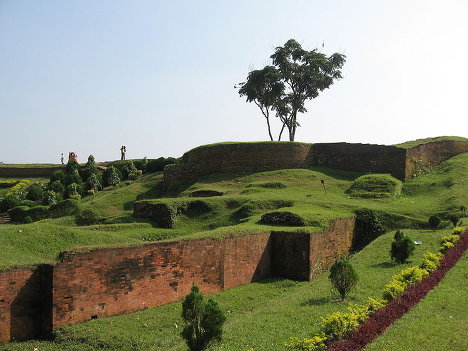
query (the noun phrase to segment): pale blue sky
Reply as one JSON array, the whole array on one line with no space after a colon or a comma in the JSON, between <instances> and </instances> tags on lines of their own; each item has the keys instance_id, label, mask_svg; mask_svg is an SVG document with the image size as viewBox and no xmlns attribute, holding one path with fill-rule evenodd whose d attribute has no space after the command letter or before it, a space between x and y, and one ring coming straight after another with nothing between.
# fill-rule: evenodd
<instances>
[{"instance_id":1,"label":"pale blue sky","mask_svg":"<svg viewBox=\"0 0 468 351\"><path fill-rule=\"evenodd\" d=\"M256 106L239 97L233 85L244 80L249 70L264 67L275 48L293 37L309 50L325 44L324 53L341 52L347 55L347 62L343 68L344 78L307 105L309 112L300 117L296 140L306 142L330 142L341 141L390 144L429 136L450 135L468 136L467 71L468 0L436 0L210 1L94 1L0 0L0 160L6 163L59 162L61 152L76 151L84 162L90 153L99 161L118 159L120 145L127 145L128 158L180 156L193 147L214 142L268 140L264 119ZM276 134L280 125L273 124Z\"/></svg>"}]
</instances>

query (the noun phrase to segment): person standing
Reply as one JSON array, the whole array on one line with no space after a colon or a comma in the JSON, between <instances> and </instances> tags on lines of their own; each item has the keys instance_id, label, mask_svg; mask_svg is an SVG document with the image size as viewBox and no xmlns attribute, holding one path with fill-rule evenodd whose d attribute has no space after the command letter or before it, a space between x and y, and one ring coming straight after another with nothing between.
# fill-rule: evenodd
<instances>
[{"instance_id":1,"label":"person standing","mask_svg":"<svg viewBox=\"0 0 468 351\"><path fill-rule=\"evenodd\" d=\"M121 146L121 150L120 148L121 154L121 160L125 160L126 147L125 146Z\"/></svg>"},{"instance_id":2,"label":"person standing","mask_svg":"<svg viewBox=\"0 0 468 351\"><path fill-rule=\"evenodd\" d=\"M64 156L62 152L61 155L61 164L64 165Z\"/></svg>"}]
</instances>

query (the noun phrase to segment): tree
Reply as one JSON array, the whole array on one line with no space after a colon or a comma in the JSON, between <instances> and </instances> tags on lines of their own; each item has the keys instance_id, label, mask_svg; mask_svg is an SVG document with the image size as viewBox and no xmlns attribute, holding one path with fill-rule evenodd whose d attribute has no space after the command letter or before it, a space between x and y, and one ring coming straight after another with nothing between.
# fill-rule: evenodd
<instances>
[{"instance_id":1,"label":"tree","mask_svg":"<svg viewBox=\"0 0 468 351\"><path fill-rule=\"evenodd\" d=\"M302 49L301 45L292 38L282 46L276 48L274 54L270 56L273 64L265 67L261 70L255 70L249 73L246 82L240 83L239 96L246 96L248 102L254 101L261 110L267 121L270 137L273 141L270 129L269 118L269 113L274 110L282 123L282 127L279 137L280 141L284 126L289 130L289 141L294 141L296 129L299 124L297 120L298 113L306 113L305 101L316 98L320 92L330 87L334 80L342 78L341 69L346 60L345 55L337 53L327 56L316 49L309 51Z\"/></svg>"},{"instance_id":2,"label":"tree","mask_svg":"<svg viewBox=\"0 0 468 351\"><path fill-rule=\"evenodd\" d=\"M403 234L400 230L397 230L394 237L394 241L392 242L391 247L390 254L392 261L396 262L400 264L405 263L409 257L413 254L415 249L415 245L411 239Z\"/></svg>"},{"instance_id":3,"label":"tree","mask_svg":"<svg viewBox=\"0 0 468 351\"><path fill-rule=\"evenodd\" d=\"M203 296L200 292L198 286L193 285L191 291L186 297L182 303L182 315L185 325L181 334L191 351L201 351L206 349L211 343L221 341L222 337L222 326L227 318L214 300L210 299L206 302L203 301Z\"/></svg>"},{"instance_id":4,"label":"tree","mask_svg":"<svg viewBox=\"0 0 468 351\"><path fill-rule=\"evenodd\" d=\"M329 278L334 288L340 296L343 302L345 298L354 287L358 280L358 276L354 269L348 260L344 258L339 258L333 265L330 270Z\"/></svg>"}]
</instances>

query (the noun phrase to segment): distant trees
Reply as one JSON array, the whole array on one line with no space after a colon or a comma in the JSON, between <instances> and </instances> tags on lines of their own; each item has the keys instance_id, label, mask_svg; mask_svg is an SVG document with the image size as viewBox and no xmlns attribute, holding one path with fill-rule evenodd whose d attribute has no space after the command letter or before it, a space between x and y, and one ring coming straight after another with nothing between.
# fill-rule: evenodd
<instances>
[{"instance_id":1,"label":"distant trees","mask_svg":"<svg viewBox=\"0 0 468 351\"><path fill-rule=\"evenodd\" d=\"M221 341L222 335L222 326L227 318L214 300L210 299L206 302L203 301L203 296L200 292L198 286L193 285L191 291L182 302L182 316L185 325L181 334L186 341L190 351L204 351L211 343Z\"/></svg>"},{"instance_id":2,"label":"distant trees","mask_svg":"<svg viewBox=\"0 0 468 351\"><path fill-rule=\"evenodd\" d=\"M267 122L269 137L273 141L269 117L273 111L283 124L278 137L280 141L285 126L289 131L289 141L294 141L296 129L299 125L297 118L299 113L306 113L305 102L317 97L320 91L327 90L334 80L342 78L341 69L346 60L345 54L335 53L328 57L316 49L309 51L304 50L296 40L290 39L282 46L277 47L274 54L270 56L274 65L267 65L263 69L250 71L246 81L239 84L239 95L246 98L247 102L254 102L260 109Z\"/></svg>"}]
</instances>

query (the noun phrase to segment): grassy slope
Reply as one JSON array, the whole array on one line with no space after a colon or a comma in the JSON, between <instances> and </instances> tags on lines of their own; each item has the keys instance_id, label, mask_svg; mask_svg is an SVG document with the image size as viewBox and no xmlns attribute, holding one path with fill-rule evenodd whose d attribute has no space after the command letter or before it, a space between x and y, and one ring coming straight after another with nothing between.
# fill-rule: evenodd
<instances>
[{"instance_id":1,"label":"grassy slope","mask_svg":"<svg viewBox=\"0 0 468 351\"><path fill-rule=\"evenodd\" d=\"M330 286L326 273L313 282L297 282L286 280L269 280L242 286L211 295L220 305L227 315L228 320L225 327L224 342L208 350L220 350L244 351L251 347L258 351L272 351L285 349L283 345L291 336L307 336L313 334L321 316L340 310L345 310L350 303L364 303L368 296L380 297L384 285L398 272L408 265L395 265L390 262L388 252L394 232L380 237L363 250L351 258L352 263L358 272L360 279L357 290L350 295L350 301L343 303L334 301L330 293ZM77 351L113 350L132 351L154 351L171 350L178 351L187 350L179 334L181 330L181 303L179 302L131 314L95 320L61 329L56 342L37 342L11 343L0 348L5 351L32 350L36 347L42 351L72 350ZM415 231L404 231L414 240L419 240L424 243L418 247L411 263L419 264L425 251L436 251L439 239L448 231ZM453 296L446 296L449 301Z\"/></svg>"},{"instance_id":2,"label":"grassy slope","mask_svg":"<svg viewBox=\"0 0 468 351\"><path fill-rule=\"evenodd\" d=\"M438 286L428 294L426 298L407 314L390 326L386 332L367 347L365 351L423 351L454 350L460 351L468 349L468 340L466 336L468 332L468 306L467 302L468 278L467 274L468 266L468 259L465 255Z\"/></svg>"},{"instance_id":3,"label":"grassy slope","mask_svg":"<svg viewBox=\"0 0 468 351\"><path fill-rule=\"evenodd\" d=\"M394 145L394 146L407 149L412 148L416 146L432 142L449 140L460 141L468 141L468 138L456 136L442 136L438 137L434 137L430 138L419 139L398 144Z\"/></svg>"},{"instance_id":4,"label":"grassy slope","mask_svg":"<svg viewBox=\"0 0 468 351\"><path fill-rule=\"evenodd\" d=\"M152 190L161 178L160 174L147 175L137 182L119 189L99 192L95 197L87 197L82 200L83 207L92 207L105 216L113 216L108 219L109 224L86 227L75 227L72 218L62 218L26 225L0 225L0 244L4 249L4 253L0 258L0 267L30 263L50 262L61 250L70 249L78 246L124 244L131 244L146 241L176 238L218 237L263 232L287 228L265 226L257 223L263 213L279 209L294 212L304 217L308 226L294 228L294 230L322 231L334 218L352 216L355 209L364 207L376 210L394 213L424 221L433 213L459 207L463 203L468 203L468 194L464 180L468 172L468 153L453 158L430 173L405 182L402 195L394 199L366 199L350 198L345 192L360 174L321 168L294 170L283 170L250 174L245 173L236 175L216 174L201 179L182 192L181 196L188 196L193 190L207 189L223 191L225 196L201 199L213 208L209 213L179 215L174 229L154 228L150 221L131 217L132 203L137 199L153 196ZM156 201L186 201L195 199L181 197ZM327 195L319 182L324 179ZM54 245L48 246L46 241L53 241ZM28 233L28 240L24 240L24 233ZM291 207L277 207L283 204ZM284 186L278 188L278 182Z\"/></svg>"}]
</instances>

